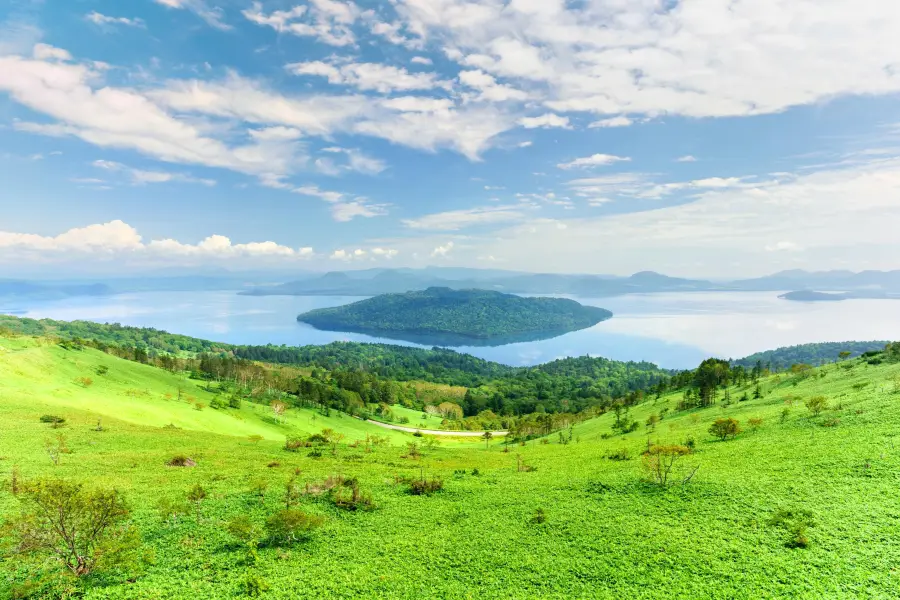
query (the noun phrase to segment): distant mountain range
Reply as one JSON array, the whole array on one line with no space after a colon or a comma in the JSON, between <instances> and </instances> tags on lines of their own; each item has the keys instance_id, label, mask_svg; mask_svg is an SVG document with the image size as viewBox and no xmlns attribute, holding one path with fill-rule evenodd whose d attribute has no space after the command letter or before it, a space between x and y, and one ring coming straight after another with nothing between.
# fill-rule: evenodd
<instances>
[{"instance_id":1,"label":"distant mountain range","mask_svg":"<svg viewBox=\"0 0 900 600\"><path fill-rule=\"evenodd\" d=\"M247 295L324 295L367 296L424 289L435 286L456 289L483 289L522 294L561 294L592 297L614 296L639 293L711 291L776 291L823 290L841 292L885 292L900 291L900 271L854 273L846 271L810 272L796 270L777 273L766 277L726 282L671 277L650 271L641 272L627 277L600 275L540 274L505 271L485 271L473 269L431 269L376 269L363 272L332 272L274 286L263 286L241 292Z\"/></svg>"},{"instance_id":2,"label":"distant mountain range","mask_svg":"<svg viewBox=\"0 0 900 600\"><path fill-rule=\"evenodd\" d=\"M95 282L73 280L43 281L0 280L0 298L45 298L153 291L237 291L245 295L296 295L371 296L440 287L455 289L481 289L520 294L543 294L601 297L643 293L723 291L834 292L852 292L861 298L900 293L900 270L854 272L841 270L818 272L790 270L759 278L719 281L671 277L649 270L626 277L607 275L546 274L493 269L427 267L422 269L402 268L390 269L382 268L322 273L212 273L208 275L184 274L165 276L161 273L144 277L105 279Z\"/></svg>"}]
</instances>

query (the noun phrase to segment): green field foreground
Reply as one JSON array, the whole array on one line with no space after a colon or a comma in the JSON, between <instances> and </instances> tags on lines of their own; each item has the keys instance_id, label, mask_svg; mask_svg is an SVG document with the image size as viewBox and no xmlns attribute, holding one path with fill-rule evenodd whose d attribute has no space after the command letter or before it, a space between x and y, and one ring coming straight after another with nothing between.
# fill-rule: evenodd
<instances>
[{"instance_id":1,"label":"green field foreground","mask_svg":"<svg viewBox=\"0 0 900 600\"><path fill-rule=\"evenodd\" d=\"M145 565L133 572L96 576L80 583L80 597L94 599L210 599L246 597L248 576L265 582L262 598L897 598L900 587L900 365L871 365L860 359L826 366L801 375L778 374L761 380L762 398L753 399L753 387L729 389L732 403L703 409L677 411L680 392L649 400L630 410L640 427L630 434L614 434L609 413L575 426L571 442L556 434L520 445L442 440L430 443L348 417L295 408L275 420L267 407L245 403L240 410L196 409L214 396L192 380L91 350L69 351L41 338L0 339L0 480L7 481L15 467L25 479L49 476L120 489L130 504L146 555ZM228 532L225 524L241 513L260 523L282 506L285 484L291 477L312 485L332 476L355 477L376 503L374 511L346 511L314 494L303 496L301 508L326 519L307 541L287 547L261 547L255 563ZM688 484L662 487L648 483L642 455L649 443L694 445L675 467L679 479L697 470ZM6 555L0 563L0 597L62 597L58 583L37 581L34 569ZM191 511L174 522L159 513L160 498L182 501L195 483L208 490L199 519ZM337 447L287 453L284 437L318 432L326 427L347 436ZM443 478L443 490L430 496L412 496L398 479L422 476ZM777 516L808 512L807 547L795 547L793 533ZM744 431L722 442L707 432L712 422L725 416L737 419ZM5 484L0 494L0 517L16 514L20 501ZM69 449L54 466L44 444L62 433ZM824 395L829 407L816 417L804 406L807 399ZM198 463L193 469L165 466L174 455L186 455ZM66 426L55 430L38 419L46 413L66 417ZM362 444L368 434L389 438L382 444ZM645 426L648 416L663 414L657 425ZM419 456L410 456L409 442L419 444ZM422 413L408 414L414 426ZM262 499L255 491L267 483Z\"/></svg>"}]
</instances>

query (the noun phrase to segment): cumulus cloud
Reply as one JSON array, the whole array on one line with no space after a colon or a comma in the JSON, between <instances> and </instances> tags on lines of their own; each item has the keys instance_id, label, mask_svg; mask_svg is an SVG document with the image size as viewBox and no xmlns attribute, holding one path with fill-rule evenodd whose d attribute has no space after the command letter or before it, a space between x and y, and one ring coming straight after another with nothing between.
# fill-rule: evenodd
<instances>
[{"instance_id":1,"label":"cumulus cloud","mask_svg":"<svg viewBox=\"0 0 900 600\"><path fill-rule=\"evenodd\" d=\"M561 163L556 166L559 168L565 170L580 168L587 168L599 166L607 166L619 162L626 162L632 159L629 157L623 157L612 155L599 153L586 157L578 158L566 163Z\"/></svg>"},{"instance_id":2,"label":"cumulus cloud","mask_svg":"<svg viewBox=\"0 0 900 600\"><path fill-rule=\"evenodd\" d=\"M454 242L450 241L445 244L435 247L431 254L432 257L446 257L450 253L454 246Z\"/></svg>"},{"instance_id":3,"label":"cumulus cloud","mask_svg":"<svg viewBox=\"0 0 900 600\"><path fill-rule=\"evenodd\" d=\"M847 94L886 94L900 91L900 78L896 77L900 48L894 41L900 26L900 12L894 10L893 0L871 0L861 5L854 0L835 0L824 5L816 0L733 0L727 3L696 0L662 3L656 1L567 3L560 0L534 1L398 0L396 7L408 30L448 47L447 57L464 66L476 67L508 83L517 82L542 90L543 102L551 110L654 116L669 114L697 117L741 116L770 113Z\"/></svg>"},{"instance_id":4,"label":"cumulus cloud","mask_svg":"<svg viewBox=\"0 0 900 600\"><path fill-rule=\"evenodd\" d=\"M697 160L694 156L690 155L685 155L676 159L676 162L680 162L684 163L691 162L696 162Z\"/></svg>"},{"instance_id":5,"label":"cumulus cloud","mask_svg":"<svg viewBox=\"0 0 900 600\"><path fill-rule=\"evenodd\" d=\"M449 89L449 83L438 79L435 73L411 73L403 68L377 63L349 63L337 64L320 61L291 63L285 67L293 74L324 77L332 84L350 86L362 90L370 90L385 94L393 92L405 92L419 90L430 90L436 88Z\"/></svg>"},{"instance_id":6,"label":"cumulus cloud","mask_svg":"<svg viewBox=\"0 0 900 600\"><path fill-rule=\"evenodd\" d=\"M527 129L544 128L570 128L569 119L570 118L550 113L535 117L526 117L519 119L518 123L523 127Z\"/></svg>"},{"instance_id":7,"label":"cumulus cloud","mask_svg":"<svg viewBox=\"0 0 900 600\"><path fill-rule=\"evenodd\" d=\"M631 125L635 122L627 116L618 116L592 122L589 126L589 128L607 128L626 127Z\"/></svg>"},{"instance_id":8,"label":"cumulus cloud","mask_svg":"<svg viewBox=\"0 0 900 600\"><path fill-rule=\"evenodd\" d=\"M308 5L299 5L287 10L278 10L265 14L261 2L254 2L252 7L241 12L246 18L257 25L270 27L279 33L284 33L304 37L312 37L323 43L337 47L354 45L356 37L351 26L361 17L361 12L353 2L343 2L336 0L310 0Z\"/></svg>"}]
</instances>

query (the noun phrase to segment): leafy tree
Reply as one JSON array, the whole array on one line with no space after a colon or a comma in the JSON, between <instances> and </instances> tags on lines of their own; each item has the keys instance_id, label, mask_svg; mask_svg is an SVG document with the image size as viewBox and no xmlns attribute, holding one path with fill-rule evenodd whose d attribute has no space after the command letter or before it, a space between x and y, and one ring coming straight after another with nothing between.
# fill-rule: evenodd
<instances>
[{"instance_id":1,"label":"leafy tree","mask_svg":"<svg viewBox=\"0 0 900 600\"><path fill-rule=\"evenodd\" d=\"M23 490L24 506L20 515L7 522L5 529L15 542L11 552L18 555L46 557L56 560L70 573L79 577L88 575L98 570L113 569L127 565L135 559L135 553L140 544L138 536L127 524L129 509L117 490L87 490L81 484L53 479L44 479L25 485Z\"/></svg>"},{"instance_id":2,"label":"leafy tree","mask_svg":"<svg viewBox=\"0 0 900 600\"><path fill-rule=\"evenodd\" d=\"M485 431L481 437L485 441L486 447L487 450L489 447L490 442L493 437L493 435L491 431Z\"/></svg>"},{"instance_id":3,"label":"leafy tree","mask_svg":"<svg viewBox=\"0 0 900 600\"><path fill-rule=\"evenodd\" d=\"M738 421L732 418L719 418L709 427L709 433L723 441L725 441L729 436L733 438L742 431Z\"/></svg>"}]
</instances>

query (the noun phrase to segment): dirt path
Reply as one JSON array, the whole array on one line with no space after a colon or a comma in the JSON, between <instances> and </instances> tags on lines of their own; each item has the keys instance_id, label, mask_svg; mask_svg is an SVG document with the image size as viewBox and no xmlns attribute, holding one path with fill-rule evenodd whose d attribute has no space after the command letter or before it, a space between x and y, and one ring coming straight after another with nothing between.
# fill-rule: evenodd
<instances>
[{"instance_id":1,"label":"dirt path","mask_svg":"<svg viewBox=\"0 0 900 600\"><path fill-rule=\"evenodd\" d=\"M414 428L388 424L372 420L366 421L384 428L389 429L412 433L419 432L423 434L441 436L468 437L481 437L485 433L481 431L455 431L433 430ZM507 435L508 431L494 431L490 433L495 437L502 437Z\"/></svg>"}]
</instances>

